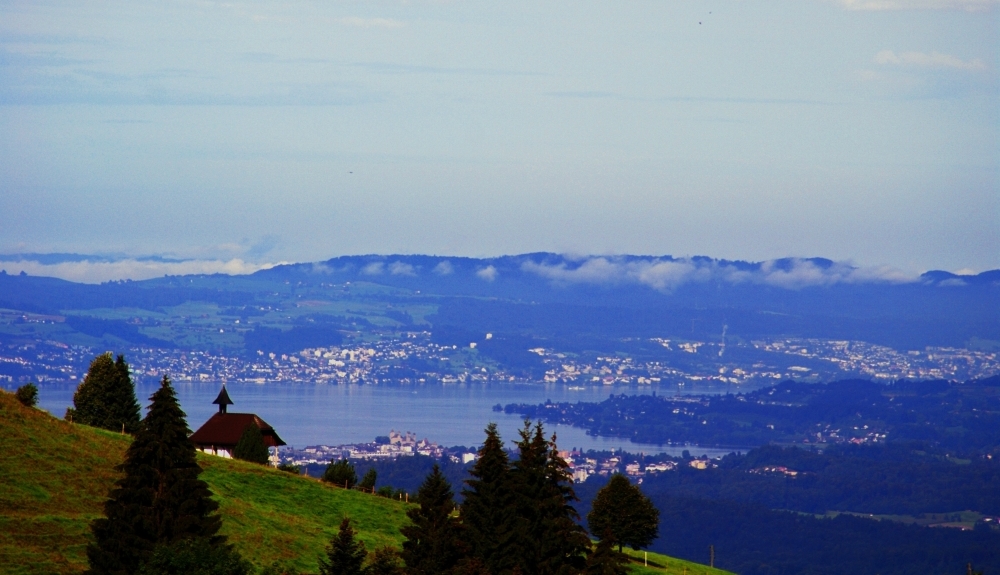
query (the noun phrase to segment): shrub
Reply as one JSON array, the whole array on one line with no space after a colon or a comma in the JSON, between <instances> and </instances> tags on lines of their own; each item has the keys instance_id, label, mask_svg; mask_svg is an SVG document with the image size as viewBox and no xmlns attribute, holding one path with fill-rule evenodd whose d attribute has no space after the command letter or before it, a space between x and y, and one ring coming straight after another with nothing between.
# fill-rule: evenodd
<instances>
[{"instance_id":1,"label":"shrub","mask_svg":"<svg viewBox=\"0 0 1000 575\"><path fill-rule=\"evenodd\" d=\"M33 407L37 404L38 398L38 389L36 385L32 383L28 383L16 389L15 396L19 402L28 407Z\"/></svg>"},{"instance_id":2,"label":"shrub","mask_svg":"<svg viewBox=\"0 0 1000 575\"><path fill-rule=\"evenodd\" d=\"M242 460L267 465L269 454L259 427L252 423L247 426L233 450L233 457Z\"/></svg>"},{"instance_id":3,"label":"shrub","mask_svg":"<svg viewBox=\"0 0 1000 575\"><path fill-rule=\"evenodd\" d=\"M346 459L342 459L335 462L331 462L326 469L321 480L332 484L350 489L357 484L357 475L354 466Z\"/></svg>"}]
</instances>

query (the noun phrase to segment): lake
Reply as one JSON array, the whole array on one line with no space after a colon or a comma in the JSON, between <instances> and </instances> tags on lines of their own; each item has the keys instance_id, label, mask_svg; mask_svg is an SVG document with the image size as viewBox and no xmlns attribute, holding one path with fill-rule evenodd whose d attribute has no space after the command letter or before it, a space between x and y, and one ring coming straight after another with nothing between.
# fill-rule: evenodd
<instances>
[{"instance_id":1,"label":"lake","mask_svg":"<svg viewBox=\"0 0 1000 575\"><path fill-rule=\"evenodd\" d=\"M373 385L343 385L316 383L229 383L226 388L235 404L229 408L231 412L253 412L266 420L288 444L298 448L318 444L333 445L368 442L392 430L413 432L418 436L446 446L479 446L485 435L483 431L488 422L496 422L505 440L515 439L523 421L520 417L491 411L495 404L592 401L603 401L611 393L676 395L677 386L606 386L570 387L560 384L537 384ZM735 450L693 446L640 444L621 439L589 436L583 429L566 426L546 425L547 434L555 431L559 447L604 450L618 449L635 453L666 453L679 456L685 448L695 455L723 455ZM222 385L214 382L175 382L174 386L190 427L195 430L218 409L212 404ZM72 403L74 384L41 384L39 390L39 406L61 418ZM144 409L158 384L138 383L137 394ZM721 393L723 389L688 387L683 393ZM4 388L13 389L16 385L5 384Z\"/></svg>"}]
</instances>

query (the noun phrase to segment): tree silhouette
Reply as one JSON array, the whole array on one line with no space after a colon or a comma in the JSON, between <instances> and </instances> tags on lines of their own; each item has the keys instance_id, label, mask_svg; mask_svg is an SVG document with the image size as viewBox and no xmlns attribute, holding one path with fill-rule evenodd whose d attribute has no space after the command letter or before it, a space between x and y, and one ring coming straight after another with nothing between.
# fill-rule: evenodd
<instances>
[{"instance_id":1,"label":"tree silhouette","mask_svg":"<svg viewBox=\"0 0 1000 575\"><path fill-rule=\"evenodd\" d=\"M461 527L458 519L451 516L455 508L452 489L435 464L433 469L418 490L419 507L406 511L412 523L400 530L406 539L403 543L402 557L409 572L414 575L439 575L448 573L455 568L464 556L466 547L461 536Z\"/></svg>"},{"instance_id":2,"label":"tree silhouette","mask_svg":"<svg viewBox=\"0 0 1000 575\"><path fill-rule=\"evenodd\" d=\"M266 465L268 461L269 454L259 427L253 423L249 423L245 429L233 450L233 457L238 459Z\"/></svg>"},{"instance_id":3,"label":"tree silhouette","mask_svg":"<svg viewBox=\"0 0 1000 575\"><path fill-rule=\"evenodd\" d=\"M373 466L367 471L358 484L358 488L363 491L371 493L373 492L376 484L377 476L377 472Z\"/></svg>"},{"instance_id":4,"label":"tree silhouette","mask_svg":"<svg viewBox=\"0 0 1000 575\"><path fill-rule=\"evenodd\" d=\"M658 535L659 511L645 495L623 475L615 473L604 487L597 494L587 518L591 533L601 536L602 542L608 534L613 538L620 553L624 544L637 549L648 546Z\"/></svg>"},{"instance_id":5,"label":"tree silhouette","mask_svg":"<svg viewBox=\"0 0 1000 575\"><path fill-rule=\"evenodd\" d=\"M357 483L357 475L354 467L348 459L342 459L335 462L331 462L326 468L322 477L322 481L350 489Z\"/></svg>"},{"instance_id":6,"label":"tree silhouette","mask_svg":"<svg viewBox=\"0 0 1000 575\"><path fill-rule=\"evenodd\" d=\"M197 463L195 447L188 438L190 432L169 380L165 375L159 389L152 395L149 410L127 452L123 463L115 468L124 474L116 483L104 505L105 516L90 523L94 539L87 549L89 565L88 575L131 575L149 560L158 547L168 546L184 540L201 540L210 548L225 554L232 553L223 536L218 535L222 520L215 512L218 508L206 483L198 477L202 470Z\"/></svg>"},{"instance_id":7,"label":"tree silhouette","mask_svg":"<svg viewBox=\"0 0 1000 575\"><path fill-rule=\"evenodd\" d=\"M530 421L526 421L518 442L519 458L512 466L510 474L516 502L517 526L513 549L518 569L525 575L551 575L568 572L577 572L583 568L590 543L583 529L575 522L579 517L573 505L576 500L567 464L558 454L554 435L548 442L544 436L544 430L540 421L532 428Z\"/></svg>"},{"instance_id":8,"label":"tree silhouette","mask_svg":"<svg viewBox=\"0 0 1000 575\"><path fill-rule=\"evenodd\" d=\"M616 552L613 547L615 543L613 536L609 533L605 533L593 551L588 557L586 565L582 575L626 575L628 571L627 567L628 561L627 557L620 552Z\"/></svg>"},{"instance_id":9,"label":"tree silhouette","mask_svg":"<svg viewBox=\"0 0 1000 575\"><path fill-rule=\"evenodd\" d=\"M16 399L22 404L27 407L32 407L36 406L38 399L38 387L33 383L30 382L17 388L15 395Z\"/></svg>"},{"instance_id":10,"label":"tree silhouette","mask_svg":"<svg viewBox=\"0 0 1000 575\"><path fill-rule=\"evenodd\" d=\"M464 499L461 509L461 518L472 555L480 560L492 574L511 570L517 562L511 548L514 543L517 518L514 507L514 494L510 481L509 460L495 423L490 423L486 429L486 439L479 451L479 457L469 475L473 477L465 482L468 487L462 493Z\"/></svg>"},{"instance_id":11,"label":"tree silhouette","mask_svg":"<svg viewBox=\"0 0 1000 575\"><path fill-rule=\"evenodd\" d=\"M349 518L344 517L339 527L338 535L332 539L327 549L325 558L321 556L319 560L319 569L320 575L367 575L367 570L363 566L367 553L363 542L357 541Z\"/></svg>"},{"instance_id":12,"label":"tree silhouette","mask_svg":"<svg viewBox=\"0 0 1000 575\"><path fill-rule=\"evenodd\" d=\"M124 431L133 435L138 431L140 420L140 411L128 365L121 354L114 360L109 352L96 357L91 363L87 375L74 393L74 408L67 413L75 422L115 431Z\"/></svg>"}]
</instances>

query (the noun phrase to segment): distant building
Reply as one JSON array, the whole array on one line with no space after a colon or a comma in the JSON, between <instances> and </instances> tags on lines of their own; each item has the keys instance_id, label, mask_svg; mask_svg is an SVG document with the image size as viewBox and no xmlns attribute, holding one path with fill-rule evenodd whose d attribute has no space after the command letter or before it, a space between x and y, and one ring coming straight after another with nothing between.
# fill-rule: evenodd
<instances>
[{"instance_id":1,"label":"distant building","mask_svg":"<svg viewBox=\"0 0 1000 575\"><path fill-rule=\"evenodd\" d=\"M227 406L234 404L227 392L224 383L222 389L217 398L211 403L219 405L219 411L215 414L190 436L191 441L195 444L196 448L204 452L228 458L232 457L232 452L243 433L249 425L256 425L260 430L263 436L264 442L268 449L286 445L284 441L279 437L273 427L255 414L245 413L227 413Z\"/></svg>"}]
</instances>

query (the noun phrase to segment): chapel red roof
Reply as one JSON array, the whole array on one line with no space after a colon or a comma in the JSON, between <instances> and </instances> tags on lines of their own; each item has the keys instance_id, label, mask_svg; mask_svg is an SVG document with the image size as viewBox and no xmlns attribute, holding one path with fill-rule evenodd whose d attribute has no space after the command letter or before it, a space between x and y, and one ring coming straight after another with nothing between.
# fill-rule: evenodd
<instances>
[{"instance_id":1,"label":"chapel red roof","mask_svg":"<svg viewBox=\"0 0 1000 575\"><path fill-rule=\"evenodd\" d=\"M264 443L267 447L273 447L286 445L271 426L255 414L241 413L216 413L189 437L197 447L211 446L230 449L236 445L248 425L257 425L263 435Z\"/></svg>"}]
</instances>

